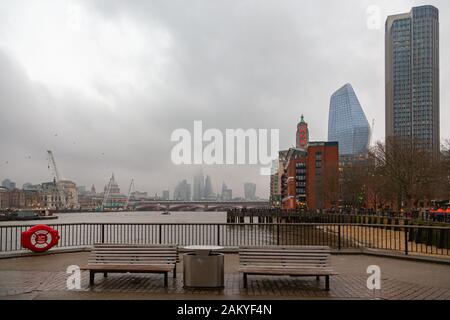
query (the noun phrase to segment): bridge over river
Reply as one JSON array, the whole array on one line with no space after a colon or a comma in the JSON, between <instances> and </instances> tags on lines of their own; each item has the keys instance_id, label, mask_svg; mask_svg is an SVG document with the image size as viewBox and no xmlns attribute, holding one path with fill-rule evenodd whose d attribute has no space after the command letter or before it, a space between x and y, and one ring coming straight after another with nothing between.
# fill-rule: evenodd
<instances>
[{"instance_id":1,"label":"bridge over river","mask_svg":"<svg viewBox=\"0 0 450 320\"><path fill-rule=\"evenodd\" d=\"M266 200L244 201L187 201L165 200L150 200L132 201L130 200L129 206L134 208L136 210L152 210L159 211L163 210L176 211L194 211L200 209L206 211L226 211L234 209L250 209L267 208L270 203Z\"/></svg>"}]
</instances>

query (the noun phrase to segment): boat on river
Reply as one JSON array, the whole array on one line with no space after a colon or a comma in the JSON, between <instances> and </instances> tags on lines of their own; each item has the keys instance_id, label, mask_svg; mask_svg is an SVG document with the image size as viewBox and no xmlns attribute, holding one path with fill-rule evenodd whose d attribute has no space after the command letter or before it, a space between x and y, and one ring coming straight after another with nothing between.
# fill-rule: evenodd
<instances>
[{"instance_id":1,"label":"boat on river","mask_svg":"<svg viewBox=\"0 0 450 320\"><path fill-rule=\"evenodd\" d=\"M22 209L24 210L9 211L5 211L7 212L0 213L0 221L17 221L40 220L47 220L56 219L59 217L49 214L48 210L44 210L34 211L36 210Z\"/></svg>"}]
</instances>

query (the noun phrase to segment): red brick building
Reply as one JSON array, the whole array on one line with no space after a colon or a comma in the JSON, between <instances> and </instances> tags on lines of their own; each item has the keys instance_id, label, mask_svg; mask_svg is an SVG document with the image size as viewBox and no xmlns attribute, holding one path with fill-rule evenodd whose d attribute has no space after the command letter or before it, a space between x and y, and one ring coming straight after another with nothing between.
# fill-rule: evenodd
<instances>
[{"instance_id":1,"label":"red brick building","mask_svg":"<svg viewBox=\"0 0 450 320\"><path fill-rule=\"evenodd\" d=\"M339 197L339 161L338 142L314 142L316 143L309 143L307 161L307 186L308 190L307 195L307 201L309 209L317 209L330 208L333 206L337 205Z\"/></svg>"},{"instance_id":2,"label":"red brick building","mask_svg":"<svg viewBox=\"0 0 450 320\"><path fill-rule=\"evenodd\" d=\"M284 159L280 159L280 163L284 163L284 170L281 182L281 189L282 205L283 209L295 209L301 207L305 207L313 210L330 208L337 204L339 196L338 188L339 178L339 165L338 142L310 142L306 151L301 149L293 148L288 151L283 153Z\"/></svg>"},{"instance_id":3,"label":"red brick building","mask_svg":"<svg viewBox=\"0 0 450 320\"><path fill-rule=\"evenodd\" d=\"M286 209L293 209L302 206L306 206L307 197L306 188L306 175L307 155L306 151L299 149L291 149L286 153L285 166L282 178L282 207Z\"/></svg>"}]
</instances>

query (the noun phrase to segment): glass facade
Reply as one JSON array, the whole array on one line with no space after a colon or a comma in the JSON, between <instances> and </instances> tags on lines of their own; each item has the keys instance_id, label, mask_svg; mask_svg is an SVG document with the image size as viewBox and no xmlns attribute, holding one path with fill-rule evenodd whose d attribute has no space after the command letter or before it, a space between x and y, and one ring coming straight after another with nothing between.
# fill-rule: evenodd
<instances>
[{"instance_id":1,"label":"glass facade","mask_svg":"<svg viewBox=\"0 0 450 320\"><path fill-rule=\"evenodd\" d=\"M252 183L245 183L244 186L244 194L245 200L256 200L256 184Z\"/></svg>"},{"instance_id":2,"label":"glass facade","mask_svg":"<svg viewBox=\"0 0 450 320\"><path fill-rule=\"evenodd\" d=\"M339 142L339 156L357 156L366 155L368 151L370 135L370 127L364 112L352 87L350 84L346 84L332 95L330 103L328 130L328 141Z\"/></svg>"},{"instance_id":3,"label":"glass facade","mask_svg":"<svg viewBox=\"0 0 450 320\"><path fill-rule=\"evenodd\" d=\"M386 25L386 137L400 137L403 141L416 143L421 149L439 153L440 144L439 111L439 13L438 9L432 6L414 7L410 13L397 15L388 17Z\"/></svg>"},{"instance_id":4,"label":"glass facade","mask_svg":"<svg viewBox=\"0 0 450 320\"><path fill-rule=\"evenodd\" d=\"M394 135L399 136L405 136L410 134L411 130L411 110L410 106L411 102L410 86L411 82L410 72L411 56L410 47L411 27L411 23L410 19L399 19L394 22L394 29L397 31L393 33L393 37L395 44L393 50L393 69L395 70L394 75L394 102L396 106L394 113Z\"/></svg>"}]
</instances>

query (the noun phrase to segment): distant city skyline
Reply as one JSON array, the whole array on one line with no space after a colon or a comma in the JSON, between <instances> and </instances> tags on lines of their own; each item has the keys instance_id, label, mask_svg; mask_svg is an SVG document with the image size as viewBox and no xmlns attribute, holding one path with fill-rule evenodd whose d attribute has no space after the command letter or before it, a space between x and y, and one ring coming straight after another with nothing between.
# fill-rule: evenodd
<instances>
[{"instance_id":1,"label":"distant city skyline","mask_svg":"<svg viewBox=\"0 0 450 320\"><path fill-rule=\"evenodd\" d=\"M244 183L242 187L242 193L237 192L233 192L233 189L227 187L226 181L223 181L221 187L217 187L217 193L212 182L213 178L209 174L203 175L203 170L200 170L192 179L192 183L189 183L190 179L181 179L173 188L173 197L182 194L182 199L186 198L189 193L192 200L203 200L208 198L221 198L225 197L228 200L239 198L245 199L246 185L251 185L252 199L263 199L263 198L256 196L256 184L252 183ZM52 183L52 180L35 183L26 182L21 187L17 186L15 182L7 178L2 181L2 187L9 190L17 189L28 190L38 190L42 189L42 184ZM160 197L164 199L175 199L170 197L171 191L169 190L163 190L150 194L143 189L138 190L132 189L131 193L147 194L151 197ZM91 185L90 192L87 191L87 186L77 184L76 181L70 181L76 183L76 188L79 194L96 193L95 184ZM118 195L124 195L119 184L115 179L114 173L111 178L113 178L110 193ZM203 177L203 187L201 190L202 197L194 197L195 187L195 183L199 181L199 177ZM100 194L104 193L108 187L108 183L106 183L101 190ZM190 192L186 190L190 188Z\"/></svg>"}]
</instances>

